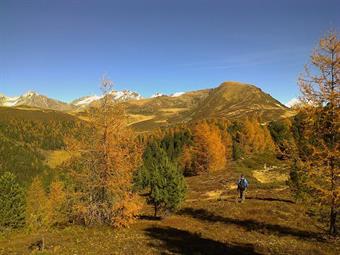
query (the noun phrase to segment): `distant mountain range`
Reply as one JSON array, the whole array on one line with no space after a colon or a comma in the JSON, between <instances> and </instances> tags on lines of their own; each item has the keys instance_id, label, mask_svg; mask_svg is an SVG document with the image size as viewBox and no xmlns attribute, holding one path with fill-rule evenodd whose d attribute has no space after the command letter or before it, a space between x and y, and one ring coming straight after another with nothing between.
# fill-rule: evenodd
<instances>
[{"instance_id":1,"label":"distant mountain range","mask_svg":"<svg viewBox=\"0 0 340 255\"><path fill-rule=\"evenodd\" d=\"M292 114L292 111L280 102L253 85L234 82L225 82L216 88L187 92L180 92L169 95L158 93L149 98L143 98L139 93L127 90L111 92L114 100L125 105L128 116L129 114L130 124L137 129L142 131L178 123L183 123L193 120L209 118L222 118L235 119L253 115L255 114L264 121L287 117ZM31 107L61 111L80 115L86 115L86 111L89 106L96 106L98 102L102 99L102 96L85 96L68 103L62 102L31 91L17 97L7 97L0 94L0 106L12 107L27 106Z\"/></svg>"},{"instance_id":2,"label":"distant mountain range","mask_svg":"<svg viewBox=\"0 0 340 255\"><path fill-rule=\"evenodd\" d=\"M66 103L58 100L49 98L34 91L29 91L20 96L10 97L0 94L0 106L12 107L21 106L28 106L45 109L49 109L63 111L67 111L74 110L78 108L84 108L103 98L103 96L94 95L92 96L84 96L80 98L74 100L70 103ZM138 93L133 91L127 90L123 90L121 91L112 91L111 94L115 101L123 102L131 100L138 100L145 99ZM179 92L168 95L157 93L150 97L153 98L163 96L178 97L185 93L183 92Z\"/></svg>"},{"instance_id":3,"label":"distant mountain range","mask_svg":"<svg viewBox=\"0 0 340 255\"><path fill-rule=\"evenodd\" d=\"M115 101L119 101L121 102L131 100L139 100L144 98L138 93L133 91L125 90L121 90L123 91L113 91L110 93ZM92 104L92 103L100 100L104 97L95 95L93 96L88 96L82 97L71 102L70 104L76 106L81 107L85 107Z\"/></svg>"},{"instance_id":4,"label":"distant mountain range","mask_svg":"<svg viewBox=\"0 0 340 255\"><path fill-rule=\"evenodd\" d=\"M14 107L23 105L28 106L46 109L50 109L62 111L69 111L74 109L75 107L72 105L62 102L58 100L52 99L33 91L30 91L20 96L14 97L8 97L4 95L0 95L0 106Z\"/></svg>"},{"instance_id":5,"label":"distant mountain range","mask_svg":"<svg viewBox=\"0 0 340 255\"><path fill-rule=\"evenodd\" d=\"M178 92L171 94L169 94L169 95L158 92L154 94L150 97L153 98L165 96L172 97L178 97L186 93L184 92Z\"/></svg>"}]
</instances>

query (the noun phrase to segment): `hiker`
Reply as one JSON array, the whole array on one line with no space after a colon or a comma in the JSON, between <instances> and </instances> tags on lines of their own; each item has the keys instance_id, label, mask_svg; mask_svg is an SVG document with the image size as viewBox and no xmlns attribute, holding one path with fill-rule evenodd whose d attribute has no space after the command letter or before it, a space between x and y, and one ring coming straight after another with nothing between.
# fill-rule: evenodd
<instances>
[{"instance_id":1,"label":"hiker","mask_svg":"<svg viewBox=\"0 0 340 255\"><path fill-rule=\"evenodd\" d=\"M239 191L240 197L241 202L244 202L245 198L245 193L248 186L248 182L244 176L242 173L238 182L238 186L237 190Z\"/></svg>"}]
</instances>

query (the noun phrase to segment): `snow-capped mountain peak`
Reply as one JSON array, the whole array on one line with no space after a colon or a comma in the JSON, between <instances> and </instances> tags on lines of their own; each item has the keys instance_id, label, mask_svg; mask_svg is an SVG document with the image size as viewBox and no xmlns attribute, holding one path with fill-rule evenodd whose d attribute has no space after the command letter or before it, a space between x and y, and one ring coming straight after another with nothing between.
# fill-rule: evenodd
<instances>
[{"instance_id":1,"label":"snow-capped mountain peak","mask_svg":"<svg viewBox=\"0 0 340 255\"><path fill-rule=\"evenodd\" d=\"M158 92L154 94L150 97L153 98L164 96L168 96L166 94L160 93Z\"/></svg>"},{"instance_id":2,"label":"snow-capped mountain peak","mask_svg":"<svg viewBox=\"0 0 340 255\"><path fill-rule=\"evenodd\" d=\"M40 94L34 91L28 91L22 95L22 97L26 97L39 96Z\"/></svg>"},{"instance_id":3,"label":"snow-capped mountain peak","mask_svg":"<svg viewBox=\"0 0 340 255\"><path fill-rule=\"evenodd\" d=\"M138 100L143 99L143 97L138 93L133 91L127 90L123 90L121 91L111 91L110 94L112 95L114 100L124 101L133 99Z\"/></svg>"},{"instance_id":4,"label":"snow-capped mountain peak","mask_svg":"<svg viewBox=\"0 0 340 255\"><path fill-rule=\"evenodd\" d=\"M113 100L118 101L138 100L143 99L143 97L138 93L133 91L127 90L124 90L120 91L111 91L109 94L112 96ZM76 106L83 107L84 107L91 104L91 103L99 100L103 98L103 96L94 95L92 96L88 96L82 97L71 102L71 104Z\"/></svg>"},{"instance_id":5,"label":"snow-capped mountain peak","mask_svg":"<svg viewBox=\"0 0 340 255\"><path fill-rule=\"evenodd\" d=\"M297 98L293 98L285 104L286 106L290 108L295 106L301 103L301 101Z\"/></svg>"},{"instance_id":6,"label":"snow-capped mountain peak","mask_svg":"<svg viewBox=\"0 0 340 255\"><path fill-rule=\"evenodd\" d=\"M165 96L174 97L178 97L186 93L184 92L177 92L170 94L169 95L157 92L157 93L154 94L150 97L153 98Z\"/></svg>"},{"instance_id":7,"label":"snow-capped mountain peak","mask_svg":"<svg viewBox=\"0 0 340 255\"><path fill-rule=\"evenodd\" d=\"M174 97L178 97L183 95L184 94L186 93L184 92L176 92L172 94L169 96Z\"/></svg>"},{"instance_id":8,"label":"snow-capped mountain peak","mask_svg":"<svg viewBox=\"0 0 340 255\"><path fill-rule=\"evenodd\" d=\"M2 105L4 106L13 107L11 106L16 106L20 104L24 104L27 102L24 100L32 97L35 96L41 96L36 92L32 91L28 91L20 96L8 97L4 95L2 96L3 100Z\"/></svg>"},{"instance_id":9,"label":"snow-capped mountain peak","mask_svg":"<svg viewBox=\"0 0 340 255\"><path fill-rule=\"evenodd\" d=\"M20 98L21 97L9 97L5 95L1 94L0 97L1 101L1 105L11 107L11 106L15 106L18 102Z\"/></svg>"},{"instance_id":10,"label":"snow-capped mountain peak","mask_svg":"<svg viewBox=\"0 0 340 255\"><path fill-rule=\"evenodd\" d=\"M86 96L73 101L72 104L78 106L88 105L94 101L98 100L102 98L102 96L92 95L94 96Z\"/></svg>"},{"instance_id":11,"label":"snow-capped mountain peak","mask_svg":"<svg viewBox=\"0 0 340 255\"><path fill-rule=\"evenodd\" d=\"M58 110L70 110L74 108L72 106L60 101L53 99L49 98L34 91L28 91L20 96L8 97L6 96L0 97L0 106L12 107L23 106L37 107L40 108Z\"/></svg>"}]
</instances>

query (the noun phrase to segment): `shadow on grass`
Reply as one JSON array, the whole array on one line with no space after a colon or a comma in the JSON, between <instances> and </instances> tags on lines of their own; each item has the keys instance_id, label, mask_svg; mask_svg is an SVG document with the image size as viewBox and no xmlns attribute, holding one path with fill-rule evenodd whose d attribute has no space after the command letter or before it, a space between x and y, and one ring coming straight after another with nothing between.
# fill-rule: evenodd
<instances>
[{"instance_id":1,"label":"shadow on grass","mask_svg":"<svg viewBox=\"0 0 340 255\"><path fill-rule=\"evenodd\" d=\"M142 215L141 214L138 218L142 220L158 221L162 220L162 217L158 216Z\"/></svg>"},{"instance_id":2,"label":"shadow on grass","mask_svg":"<svg viewBox=\"0 0 340 255\"><path fill-rule=\"evenodd\" d=\"M146 234L154 240L158 240L162 242L152 243L149 245L162 251L161 254L169 254L165 252L168 252L182 254L201 254L199 255L208 254L214 255L225 254L236 254L259 254L254 251L254 246L250 244L238 245L226 244L214 240L201 237L201 235L196 233L192 233L187 231L169 227L150 227L145 230Z\"/></svg>"},{"instance_id":3,"label":"shadow on grass","mask_svg":"<svg viewBox=\"0 0 340 255\"><path fill-rule=\"evenodd\" d=\"M249 231L254 230L260 232L281 235L287 235L294 236L300 238L308 239L310 238L315 239L319 241L324 241L324 238L318 233L313 232L309 231L300 230L289 227L283 226L277 224L273 224L261 222L254 220L249 219L245 220L241 219L237 219L216 215L204 209L184 208L177 213L180 215L185 215L190 216L194 218L211 222L220 222L226 224L231 224L239 226Z\"/></svg>"},{"instance_id":4,"label":"shadow on grass","mask_svg":"<svg viewBox=\"0 0 340 255\"><path fill-rule=\"evenodd\" d=\"M268 198L256 197L250 197L252 196L248 197L245 199L254 200L269 201L279 202L283 202L288 203L295 204L295 202L291 200L287 199L274 198L266 197Z\"/></svg>"},{"instance_id":5,"label":"shadow on grass","mask_svg":"<svg viewBox=\"0 0 340 255\"><path fill-rule=\"evenodd\" d=\"M274 198L266 197L258 197L250 196L245 198L247 199L245 200L258 200L262 201L277 202L281 202L286 203L295 204L295 202L291 200L287 199ZM239 198L240 199L238 195L236 196L235 194L235 198L229 198L231 197L226 198L222 196L226 196L226 194L221 194L223 195L219 198L217 198L217 201L222 201L235 202L239 202ZM227 195L229 195L228 193Z\"/></svg>"}]
</instances>

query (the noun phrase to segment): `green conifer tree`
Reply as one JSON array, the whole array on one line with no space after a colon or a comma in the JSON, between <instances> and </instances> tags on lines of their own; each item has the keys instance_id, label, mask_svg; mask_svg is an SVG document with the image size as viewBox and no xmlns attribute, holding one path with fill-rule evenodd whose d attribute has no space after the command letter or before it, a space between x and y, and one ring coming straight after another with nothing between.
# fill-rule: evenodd
<instances>
[{"instance_id":1,"label":"green conifer tree","mask_svg":"<svg viewBox=\"0 0 340 255\"><path fill-rule=\"evenodd\" d=\"M0 178L0 228L17 228L23 226L25 221L25 196L23 190L17 182L15 175L9 172L5 172Z\"/></svg>"},{"instance_id":2,"label":"green conifer tree","mask_svg":"<svg viewBox=\"0 0 340 255\"><path fill-rule=\"evenodd\" d=\"M135 183L136 187L148 190L147 203L154 206L154 216L156 217L159 211L164 209L171 210L176 209L183 200L185 195L186 187L183 175L179 170L176 164L172 163L169 159L166 152L158 146L160 144L154 143L148 147L144 154L144 164L136 174Z\"/></svg>"}]
</instances>

